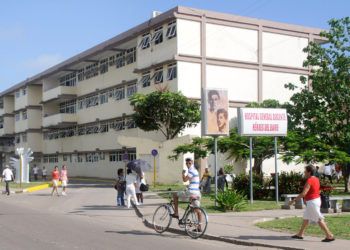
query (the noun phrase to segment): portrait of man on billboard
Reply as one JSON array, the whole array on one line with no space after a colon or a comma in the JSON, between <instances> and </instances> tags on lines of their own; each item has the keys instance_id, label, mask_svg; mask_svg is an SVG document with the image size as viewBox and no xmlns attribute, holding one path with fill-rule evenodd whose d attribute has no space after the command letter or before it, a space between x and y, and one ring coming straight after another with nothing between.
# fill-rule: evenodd
<instances>
[{"instance_id":1,"label":"portrait of man on billboard","mask_svg":"<svg viewBox=\"0 0 350 250\"><path fill-rule=\"evenodd\" d=\"M204 135L227 135L229 131L228 103L228 97L227 90L219 89L206 89L204 99L205 103L204 128Z\"/></svg>"}]
</instances>

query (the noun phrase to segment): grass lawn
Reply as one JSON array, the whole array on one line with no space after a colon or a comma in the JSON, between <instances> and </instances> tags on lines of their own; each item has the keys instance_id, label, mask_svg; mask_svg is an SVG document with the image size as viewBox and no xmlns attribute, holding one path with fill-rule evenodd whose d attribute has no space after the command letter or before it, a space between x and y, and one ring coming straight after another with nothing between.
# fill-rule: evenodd
<instances>
[{"instance_id":1,"label":"grass lawn","mask_svg":"<svg viewBox=\"0 0 350 250\"><path fill-rule=\"evenodd\" d=\"M335 236L335 238L340 238L350 240L350 213L345 215L327 216L326 221L330 229ZM268 229L276 231L281 231L293 233L297 233L300 228L302 222L302 218L294 217L295 218L279 219L275 220L256 224L260 228ZM318 225L310 225L306 231L306 235L312 236L316 236L325 237Z\"/></svg>"},{"instance_id":2,"label":"grass lawn","mask_svg":"<svg viewBox=\"0 0 350 250\"><path fill-rule=\"evenodd\" d=\"M28 188L30 187L37 186L43 184L50 183L48 182L31 182L29 183L22 183L22 189ZM10 189L21 189L19 183L11 182L10 185ZM5 182L1 182L0 186L2 190L5 190Z\"/></svg>"}]
</instances>

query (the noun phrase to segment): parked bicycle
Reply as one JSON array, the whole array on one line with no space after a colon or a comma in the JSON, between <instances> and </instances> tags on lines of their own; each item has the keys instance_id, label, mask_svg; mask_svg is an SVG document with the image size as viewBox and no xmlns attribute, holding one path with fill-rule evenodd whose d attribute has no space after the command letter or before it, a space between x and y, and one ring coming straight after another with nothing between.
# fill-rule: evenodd
<instances>
[{"instance_id":1,"label":"parked bicycle","mask_svg":"<svg viewBox=\"0 0 350 250\"><path fill-rule=\"evenodd\" d=\"M208 216L205 210L202 208L191 205L191 201L187 207L184 214L183 214L182 218L177 218L179 227L184 228L186 233L192 238L196 239L202 236L205 232L207 228L208 222ZM165 232L170 226L172 222L172 215L174 212L174 202L172 199L169 203L159 206L156 210L153 216L153 226L156 232L161 233Z\"/></svg>"}]
</instances>

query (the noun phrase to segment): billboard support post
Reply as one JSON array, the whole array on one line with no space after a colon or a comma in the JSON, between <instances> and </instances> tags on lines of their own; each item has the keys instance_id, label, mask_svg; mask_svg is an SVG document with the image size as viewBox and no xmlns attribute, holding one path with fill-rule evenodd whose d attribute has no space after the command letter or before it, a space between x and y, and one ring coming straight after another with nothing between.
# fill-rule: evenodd
<instances>
[{"instance_id":1,"label":"billboard support post","mask_svg":"<svg viewBox=\"0 0 350 250\"><path fill-rule=\"evenodd\" d=\"M279 193L278 182L279 184L278 177L279 177L278 174L278 170L277 153L277 138L275 135L274 140L274 144L275 160L275 185L276 199L276 203L280 202L279 201Z\"/></svg>"},{"instance_id":2,"label":"billboard support post","mask_svg":"<svg viewBox=\"0 0 350 250\"><path fill-rule=\"evenodd\" d=\"M216 135L214 138L214 143L215 159L214 169L215 173L215 207L217 207L218 185L218 179L217 166L218 162L217 155L218 150L217 149L217 141L218 137Z\"/></svg>"},{"instance_id":3,"label":"billboard support post","mask_svg":"<svg viewBox=\"0 0 350 250\"><path fill-rule=\"evenodd\" d=\"M253 159L252 154L253 150L252 145L252 137L249 138L250 144L249 142L250 150L250 203L253 204L253 178L252 161L252 157Z\"/></svg>"}]
</instances>

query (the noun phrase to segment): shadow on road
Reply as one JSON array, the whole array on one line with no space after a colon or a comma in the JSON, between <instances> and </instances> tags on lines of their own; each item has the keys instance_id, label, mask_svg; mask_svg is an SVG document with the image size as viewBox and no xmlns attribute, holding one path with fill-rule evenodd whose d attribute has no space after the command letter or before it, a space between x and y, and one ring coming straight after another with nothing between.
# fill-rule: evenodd
<instances>
[{"instance_id":1,"label":"shadow on road","mask_svg":"<svg viewBox=\"0 0 350 250\"><path fill-rule=\"evenodd\" d=\"M133 235L154 236L158 236L168 238L181 238L181 236L180 235L164 234L160 234L153 232L155 233L140 231L136 230L126 231L115 231L107 230L109 231L105 231L105 233L113 233L125 235Z\"/></svg>"}]
</instances>

